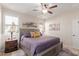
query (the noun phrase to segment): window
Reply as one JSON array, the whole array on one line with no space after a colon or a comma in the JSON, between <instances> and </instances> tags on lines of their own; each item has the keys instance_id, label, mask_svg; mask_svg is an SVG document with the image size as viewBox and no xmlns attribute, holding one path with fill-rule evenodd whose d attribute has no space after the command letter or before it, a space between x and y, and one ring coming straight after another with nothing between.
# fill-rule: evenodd
<instances>
[{"instance_id":1,"label":"window","mask_svg":"<svg viewBox=\"0 0 79 59\"><path fill-rule=\"evenodd\" d=\"M10 35L11 33L9 31L12 25L12 23L14 23L16 27L16 29L14 33L12 34L15 35L16 34L17 36L19 29L19 21L18 17L10 16L5 16L5 22L4 20L5 26L4 25L5 29L4 31L6 35Z\"/></svg>"}]
</instances>

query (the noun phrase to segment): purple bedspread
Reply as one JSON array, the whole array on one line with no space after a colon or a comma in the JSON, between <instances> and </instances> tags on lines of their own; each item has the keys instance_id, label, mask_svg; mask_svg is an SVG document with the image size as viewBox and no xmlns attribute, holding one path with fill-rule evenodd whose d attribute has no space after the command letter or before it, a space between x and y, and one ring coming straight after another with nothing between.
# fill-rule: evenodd
<instances>
[{"instance_id":1,"label":"purple bedspread","mask_svg":"<svg viewBox=\"0 0 79 59\"><path fill-rule=\"evenodd\" d=\"M21 39L21 45L23 46L31 52L31 55L34 55L41 52L50 47L60 42L60 39L56 37L52 37L52 36L49 37L45 36L47 37L43 36L45 37L35 38L25 38L25 37Z\"/></svg>"}]
</instances>

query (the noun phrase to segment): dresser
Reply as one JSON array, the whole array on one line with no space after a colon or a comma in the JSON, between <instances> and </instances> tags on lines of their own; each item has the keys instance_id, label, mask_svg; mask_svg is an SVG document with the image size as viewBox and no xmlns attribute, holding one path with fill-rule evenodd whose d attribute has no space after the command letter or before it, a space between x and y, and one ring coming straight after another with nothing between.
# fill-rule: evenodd
<instances>
[{"instance_id":1,"label":"dresser","mask_svg":"<svg viewBox=\"0 0 79 59\"><path fill-rule=\"evenodd\" d=\"M18 40L7 40L9 41L5 41L5 53L13 52L14 51L18 50Z\"/></svg>"}]
</instances>

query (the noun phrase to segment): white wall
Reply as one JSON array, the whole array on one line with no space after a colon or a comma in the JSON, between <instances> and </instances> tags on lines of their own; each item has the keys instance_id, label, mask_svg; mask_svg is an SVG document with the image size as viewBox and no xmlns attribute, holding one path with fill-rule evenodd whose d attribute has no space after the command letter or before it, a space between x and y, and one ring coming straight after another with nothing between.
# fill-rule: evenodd
<instances>
[{"instance_id":1,"label":"white wall","mask_svg":"<svg viewBox=\"0 0 79 59\"><path fill-rule=\"evenodd\" d=\"M61 41L63 41L63 44L69 46L69 47L73 47L72 33L72 21L76 19L77 18L79 18L78 14L79 16L79 11L77 10L76 10L69 12L65 12L62 14L55 17L52 17L49 22L48 20L45 27L47 27L45 31L46 34L49 35L60 37ZM51 23L60 23L60 31L49 31L48 29L49 27L47 26Z\"/></svg>"},{"instance_id":2,"label":"white wall","mask_svg":"<svg viewBox=\"0 0 79 59\"><path fill-rule=\"evenodd\" d=\"M0 51L1 49L1 44L2 46L1 42L2 44L1 39L2 39L1 34L1 29L2 25L1 27L2 23L1 25L2 18L1 14L2 16L2 12L1 5L0 6Z\"/></svg>"},{"instance_id":3,"label":"white wall","mask_svg":"<svg viewBox=\"0 0 79 59\"><path fill-rule=\"evenodd\" d=\"M0 7L0 44L1 42L1 5ZM0 50L1 48L1 43L0 45Z\"/></svg>"}]
</instances>

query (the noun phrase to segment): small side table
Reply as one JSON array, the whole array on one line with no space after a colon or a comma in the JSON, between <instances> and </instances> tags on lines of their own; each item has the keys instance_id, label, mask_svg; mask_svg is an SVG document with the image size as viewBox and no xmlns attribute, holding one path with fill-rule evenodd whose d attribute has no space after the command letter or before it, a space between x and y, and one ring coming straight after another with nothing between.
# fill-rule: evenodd
<instances>
[{"instance_id":1,"label":"small side table","mask_svg":"<svg viewBox=\"0 0 79 59\"><path fill-rule=\"evenodd\" d=\"M13 52L14 51L18 50L18 40L8 40L6 41L5 42L5 53Z\"/></svg>"}]
</instances>

